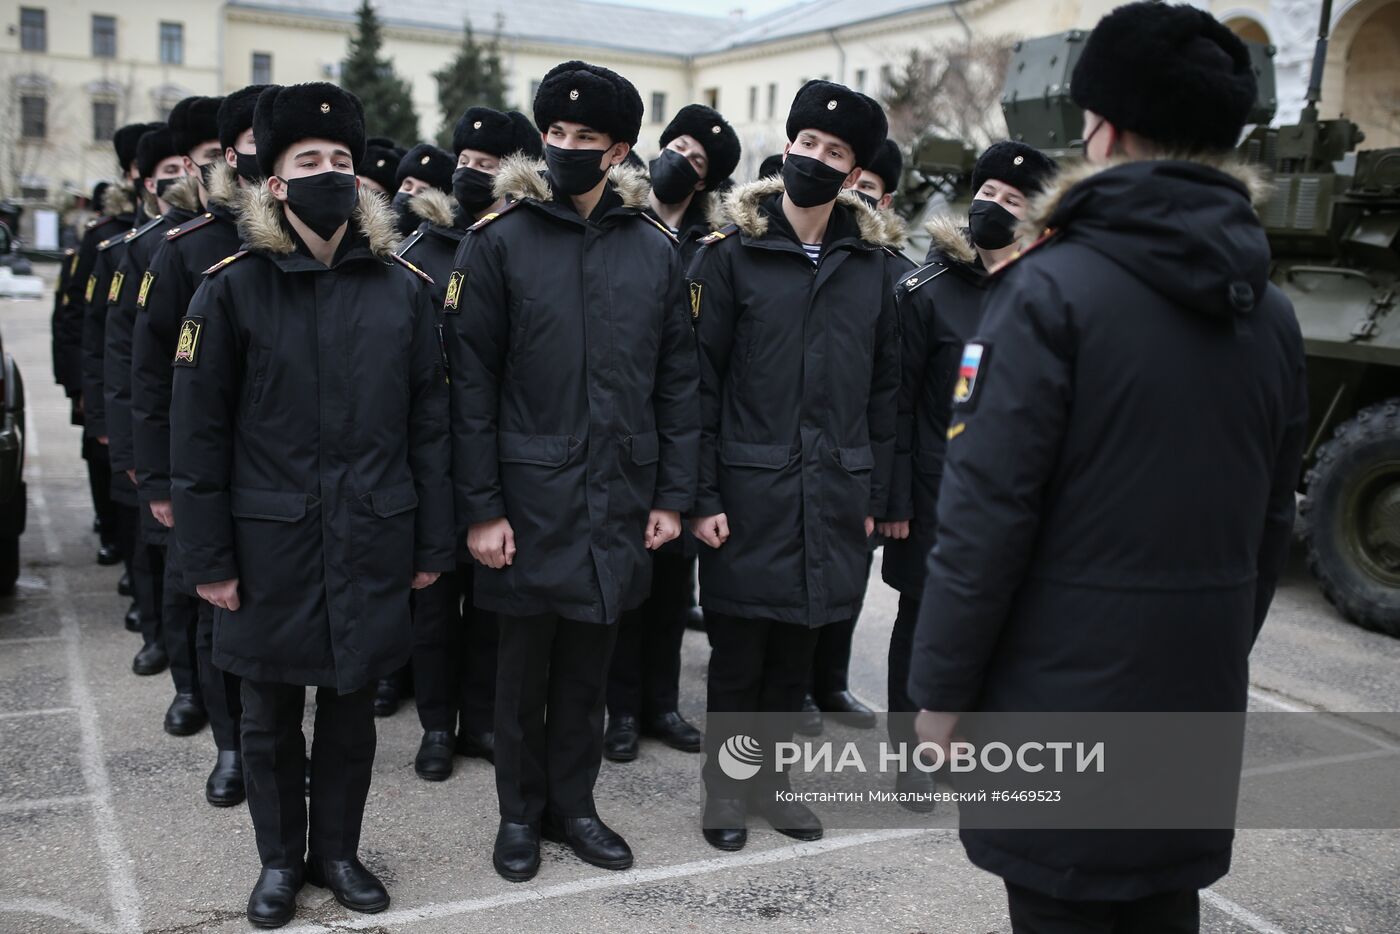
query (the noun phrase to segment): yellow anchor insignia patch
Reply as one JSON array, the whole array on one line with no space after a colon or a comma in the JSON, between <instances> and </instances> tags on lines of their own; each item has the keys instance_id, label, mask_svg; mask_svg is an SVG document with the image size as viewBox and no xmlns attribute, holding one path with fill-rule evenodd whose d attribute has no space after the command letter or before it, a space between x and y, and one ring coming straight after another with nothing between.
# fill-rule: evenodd
<instances>
[{"instance_id":1,"label":"yellow anchor insignia patch","mask_svg":"<svg viewBox=\"0 0 1400 934\"><path fill-rule=\"evenodd\" d=\"M138 307L144 309L146 305L150 289L157 276L154 272L147 270L143 275L139 288L136 302Z\"/></svg>"},{"instance_id":2,"label":"yellow anchor insignia patch","mask_svg":"<svg viewBox=\"0 0 1400 934\"><path fill-rule=\"evenodd\" d=\"M460 293L465 280L465 274L460 270L454 270L450 276L447 286L444 304L444 310L455 312L459 310Z\"/></svg>"},{"instance_id":3,"label":"yellow anchor insignia patch","mask_svg":"<svg viewBox=\"0 0 1400 934\"><path fill-rule=\"evenodd\" d=\"M124 274L121 270L117 270L113 275L109 288L107 299L108 304L115 304L119 299L124 281Z\"/></svg>"},{"instance_id":4,"label":"yellow anchor insignia patch","mask_svg":"<svg viewBox=\"0 0 1400 934\"><path fill-rule=\"evenodd\" d=\"M197 356L202 328L202 319L191 317L184 319L181 325L173 365L193 367L197 365Z\"/></svg>"},{"instance_id":5,"label":"yellow anchor insignia patch","mask_svg":"<svg viewBox=\"0 0 1400 934\"><path fill-rule=\"evenodd\" d=\"M689 285L689 290L692 319L697 321L700 316L702 303L703 287L703 283L696 281L692 281Z\"/></svg>"}]
</instances>

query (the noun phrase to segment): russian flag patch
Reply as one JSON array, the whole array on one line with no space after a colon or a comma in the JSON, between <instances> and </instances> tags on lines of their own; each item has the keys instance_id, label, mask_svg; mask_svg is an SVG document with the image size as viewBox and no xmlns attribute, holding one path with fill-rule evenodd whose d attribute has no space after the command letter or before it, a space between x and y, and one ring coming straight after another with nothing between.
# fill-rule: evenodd
<instances>
[{"instance_id":1,"label":"russian flag patch","mask_svg":"<svg viewBox=\"0 0 1400 934\"><path fill-rule=\"evenodd\" d=\"M957 405L966 405L972 401L979 383L979 377L990 348L983 343L967 343L964 348L953 393L953 402Z\"/></svg>"}]
</instances>

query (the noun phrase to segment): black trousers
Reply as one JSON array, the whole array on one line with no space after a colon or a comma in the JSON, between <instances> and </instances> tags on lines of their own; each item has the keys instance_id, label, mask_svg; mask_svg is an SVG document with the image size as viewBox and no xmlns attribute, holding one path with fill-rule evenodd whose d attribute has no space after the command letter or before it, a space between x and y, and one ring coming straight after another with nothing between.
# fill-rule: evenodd
<instances>
[{"instance_id":1,"label":"black trousers","mask_svg":"<svg viewBox=\"0 0 1400 934\"><path fill-rule=\"evenodd\" d=\"M90 488L95 512L101 526L100 539L103 545L120 545L118 522L111 496L112 475L107 446L99 443L93 438L84 438L81 449L82 455L87 464Z\"/></svg>"},{"instance_id":2,"label":"black trousers","mask_svg":"<svg viewBox=\"0 0 1400 934\"><path fill-rule=\"evenodd\" d=\"M707 678L707 709L710 714L749 712L789 714L798 710L808 686L819 630L795 623L734 617L709 611L704 615L712 649ZM716 756L721 745L730 738L728 730L705 729L706 762L701 770L708 794L715 797L762 797L786 785L785 773L773 773L767 763L753 779L741 782L728 778L719 767ZM777 743L792 740L792 717L768 717L755 721L750 735L760 742L766 758Z\"/></svg>"},{"instance_id":3,"label":"black trousers","mask_svg":"<svg viewBox=\"0 0 1400 934\"><path fill-rule=\"evenodd\" d=\"M1162 893L1126 902L1096 901L1073 901L1056 898L1007 882L1008 904L1013 934L1198 934L1200 927L1199 894L1193 889Z\"/></svg>"},{"instance_id":4,"label":"black trousers","mask_svg":"<svg viewBox=\"0 0 1400 934\"><path fill-rule=\"evenodd\" d=\"M610 717L628 716L650 718L677 711L681 651L687 612L693 604L692 576L696 558L683 555L657 552L653 556L653 573L650 594L641 606L622 615L608 678L607 709Z\"/></svg>"},{"instance_id":5,"label":"black trousers","mask_svg":"<svg viewBox=\"0 0 1400 934\"><path fill-rule=\"evenodd\" d=\"M567 620L551 614L522 617L501 616L495 722L495 772L501 818L523 824L541 819L546 811L558 818L597 816L592 793L601 762L606 677L618 625Z\"/></svg>"},{"instance_id":6,"label":"black trousers","mask_svg":"<svg viewBox=\"0 0 1400 934\"><path fill-rule=\"evenodd\" d=\"M811 691L817 695L837 693L848 690L848 676L854 631L862 609L858 606L851 620L828 624L820 628L812 666ZM868 552L866 568L867 582L873 561L873 552Z\"/></svg>"},{"instance_id":7,"label":"black trousers","mask_svg":"<svg viewBox=\"0 0 1400 934\"><path fill-rule=\"evenodd\" d=\"M474 607L471 600L473 571L470 565L459 565L457 573L443 574L432 586L413 593L413 652L411 664L418 715L424 731L458 731L468 732L478 734L493 731L498 643L496 614Z\"/></svg>"},{"instance_id":8,"label":"black trousers","mask_svg":"<svg viewBox=\"0 0 1400 934\"><path fill-rule=\"evenodd\" d=\"M120 546L130 575L134 601L138 609L140 631L146 645L162 641L161 617L164 583L164 561L159 549L142 541L138 508L124 503L113 503Z\"/></svg>"},{"instance_id":9,"label":"black trousers","mask_svg":"<svg viewBox=\"0 0 1400 934\"><path fill-rule=\"evenodd\" d=\"M242 714L241 679L236 675L225 672L215 667L212 662L213 617L214 608L204 600L195 597L197 612L195 644L200 684L216 748L221 751L238 751L241 747L241 722Z\"/></svg>"},{"instance_id":10,"label":"black trousers","mask_svg":"<svg viewBox=\"0 0 1400 934\"><path fill-rule=\"evenodd\" d=\"M918 742L914 727L914 717L918 710L908 695L908 683L913 642L920 609L920 599L902 594L899 598L897 614L891 633L887 663L887 686L888 734L892 747L902 743L911 750Z\"/></svg>"},{"instance_id":11,"label":"black trousers","mask_svg":"<svg viewBox=\"0 0 1400 934\"><path fill-rule=\"evenodd\" d=\"M372 684L348 694L338 694L334 688L317 688L314 732L311 753L312 784L309 805L304 795L305 741L302 729L306 687L244 679L241 683L243 705L242 746L247 800L263 867L295 868L308 854L329 859L348 859L356 856L376 745Z\"/></svg>"},{"instance_id":12,"label":"black trousers","mask_svg":"<svg viewBox=\"0 0 1400 934\"><path fill-rule=\"evenodd\" d=\"M177 562L170 561L171 551L167 546L147 545L157 555L162 568L161 632L176 692L202 698L196 644L199 599L186 593Z\"/></svg>"}]
</instances>

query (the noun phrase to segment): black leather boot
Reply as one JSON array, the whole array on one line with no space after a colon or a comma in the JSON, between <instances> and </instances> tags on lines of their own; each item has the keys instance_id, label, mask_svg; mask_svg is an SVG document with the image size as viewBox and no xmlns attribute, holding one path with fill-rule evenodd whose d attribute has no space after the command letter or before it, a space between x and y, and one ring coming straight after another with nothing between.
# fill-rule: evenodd
<instances>
[{"instance_id":1,"label":"black leather boot","mask_svg":"<svg viewBox=\"0 0 1400 934\"><path fill-rule=\"evenodd\" d=\"M216 762L206 781L206 799L210 805L217 807L233 807L243 802L246 796L241 753L235 750L218 750Z\"/></svg>"},{"instance_id":2,"label":"black leather boot","mask_svg":"<svg viewBox=\"0 0 1400 934\"><path fill-rule=\"evenodd\" d=\"M809 736L816 736L822 733L823 727L821 711L810 694L809 694L804 696L802 706L795 719L794 730L799 734Z\"/></svg>"},{"instance_id":3,"label":"black leather boot","mask_svg":"<svg viewBox=\"0 0 1400 934\"><path fill-rule=\"evenodd\" d=\"M914 766L906 771L897 772L895 792L902 796L921 796L899 801L900 806L915 813L929 813L935 810L935 802L931 797L937 788L933 773L923 771Z\"/></svg>"},{"instance_id":4,"label":"black leather boot","mask_svg":"<svg viewBox=\"0 0 1400 934\"><path fill-rule=\"evenodd\" d=\"M592 865L611 870L625 870L633 865L633 855L625 840L596 817L570 818L557 819L546 817L541 834L546 839L568 845L579 858Z\"/></svg>"},{"instance_id":5,"label":"black leather boot","mask_svg":"<svg viewBox=\"0 0 1400 934\"><path fill-rule=\"evenodd\" d=\"M659 740L671 747L684 752L697 753L703 750L703 733L687 721L676 710L646 720L644 731L646 735Z\"/></svg>"},{"instance_id":6,"label":"black leather boot","mask_svg":"<svg viewBox=\"0 0 1400 934\"><path fill-rule=\"evenodd\" d=\"M415 772L421 778L428 781L443 781L451 776L453 769L454 740L451 731L426 731L423 735L414 763Z\"/></svg>"},{"instance_id":7,"label":"black leather boot","mask_svg":"<svg viewBox=\"0 0 1400 934\"><path fill-rule=\"evenodd\" d=\"M340 904L351 910L364 913L377 913L388 907L390 899L388 892L380 880L355 857L348 859L327 859L308 855L306 866L306 881L314 885L329 889Z\"/></svg>"},{"instance_id":8,"label":"black leather boot","mask_svg":"<svg viewBox=\"0 0 1400 934\"><path fill-rule=\"evenodd\" d=\"M286 925L295 915L297 894L302 887L304 874L302 867L291 869L278 869L264 867L250 896L247 908L247 917L252 924L261 928L274 928Z\"/></svg>"},{"instance_id":9,"label":"black leather boot","mask_svg":"<svg viewBox=\"0 0 1400 934\"><path fill-rule=\"evenodd\" d=\"M124 615L124 627L126 631L135 633L140 631L140 615L138 606L133 602Z\"/></svg>"},{"instance_id":10,"label":"black leather boot","mask_svg":"<svg viewBox=\"0 0 1400 934\"><path fill-rule=\"evenodd\" d=\"M143 676L154 675L164 671L168 666L168 657L162 646L158 643L150 643L143 646L133 659L132 669L135 674Z\"/></svg>"},{"instance_id":11,"label":"black leather boot","mask_svg":"<svg viewBox=\"0 0 1400 934\"><path fill-rule=\"evenodd\" d=\"M96 560L99 565L104 566L111 566L121 562L122 558L121 552L115 545L107 544L102 544L98 550ZM127 587L129 588L129 578Z\"/></svg>"},{"instance_id":12,"label":"black leather boot","mask_svg":"<svg viewBox=\"0 0 1400 934\"><path fill-rule=\"evenodd\" d=\"M514 882L523 882L532 879L538 871L540 864L540 832L537 824L511 822L501 819L493 850L493 866L504 879Z\"/></svg>"},{"instance_id":13,"label":"black leather boot","mask_svg":"<svg viewBox=\"0 0 1400 934\"><path fill-rule=\"evenodd\" d=\"M393 678L379 679L376 686L373 704L374 715L381 718L391 716L397 711L399 704L399 694L396 682Z\"/></svg>"},{"instance_id":14,"label":"black leather boot","mask_svg":"<svg viewBox=\"0 0 1400 934\"><path fill-rule=\"evenodd\" d=\"M813 841L821 839L823 835L823 828L817 816L805 805L796 801L782 801L774 800L764 802L759 809L762 815L776 831L802 841Z\"/></svg>"},{"instance_id":15,"label":"black leather boot","mask_svg":"<svg viewBox=\"0 0 1400 934\"><path fill-rule=\"evenodd\" d=\"M168 708L164 720L164 730L171 735L180 736L192 735L200 731L209 721L205 705L193 694L177 693Z\"/></svg>"},{"instance_id":16,"label":"black leather boot","mask_svg":"<svg viewBox=\"0 0 1400 934\"><path fill-rule=\"evenodd\" d=\"M119 596L128 597L132 597L133 593L132 580L129 572L124 572L117 584L117 592ZM99 564L103 563L99 558Z\"/></svg>"},{"instance_id":17,"label":"black leather boot","mask_svg":"<svg viewBox=\"0 0 1400 934\"><path fill-rule=\"evenodd\" d=\"M464 729L460 731L456 741L455 753L470 758L481 758L494 764L494 732L490 731L480 732L472 732Z\"/></svg>"},{"instance_id":18,"label":"black leather boot","mask_svg":"<svg viewBox=\"0 0 1400 934\"><path fill-rule=\"evenodd\" d=\"M723 798L707 796L702 817L702 831L704 838L711 846L724 851L736 851L742 849L747 841L746 819L747 815L746 801L741 798Z\"/></svg>"},{"instance_id":19,"label":"black leather boot","mask_svg":"<svg viewBox=\"0 0 1400 934\"><path fill-rule=\"evenodd\" d=\"M820 695L815 698L817 706L826 714L832 716L838 721L859 729L870 729L876 726L877 720L875 712L848 690L844 690Z\"/></svg>"},{"instance_id":20,"label":"black leather boot","mask_svg":"<svg viewBox=\"0 0 1400 934\"><path fill-rule=\"evenodd\" d=\"M637 718L629 715L609 717L603 740L603 755L611 762L630 762L637 758L639 743L639 730Z\"/></svg>"}]
</instances>

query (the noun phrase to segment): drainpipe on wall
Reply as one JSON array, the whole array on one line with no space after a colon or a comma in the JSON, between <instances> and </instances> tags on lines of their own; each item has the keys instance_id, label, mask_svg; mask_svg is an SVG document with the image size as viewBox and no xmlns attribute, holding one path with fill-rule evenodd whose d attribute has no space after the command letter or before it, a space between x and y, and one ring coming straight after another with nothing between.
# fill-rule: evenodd
<instances>
[{"instance_id":1,"label":"drainpipe on wall","mask_svg":"<svg viewBox=\"0 0 1400 934\"><path fill-rule=\"evenodd\" d=\"M846 70L846 52L838 37L835 28L827 31L829 37L838 54L838 64L837 73L835 79L838 84L846 85L845 68Z\"/></svg>"},{"instance_id":2,"label":"drainpipe on wall","mask_svg":"<svg viewBox=\"0 0 1400 934\"><path fill-rule=\"evenodd\" d=\"M954 0L950 5L952 14L964 31L967 41L971 42L973 38L973 33L970 27L961 14L958 7L965 0Z\"/></svg>"}]
</instances>

